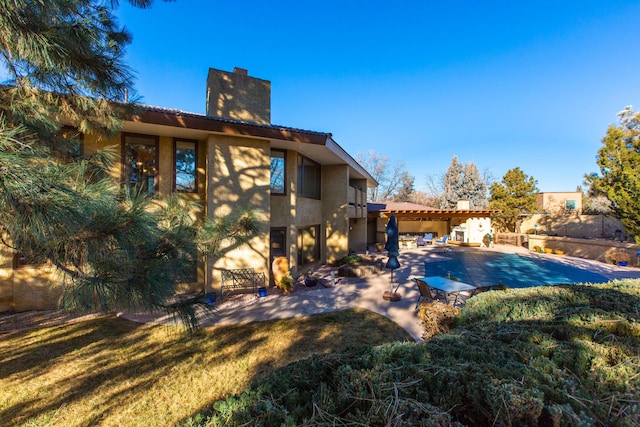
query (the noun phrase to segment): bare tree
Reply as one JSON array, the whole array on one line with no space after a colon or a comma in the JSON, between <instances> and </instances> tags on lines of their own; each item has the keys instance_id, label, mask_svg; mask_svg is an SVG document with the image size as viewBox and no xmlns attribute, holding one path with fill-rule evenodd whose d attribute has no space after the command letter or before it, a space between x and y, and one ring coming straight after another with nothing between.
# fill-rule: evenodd
<instances>
[{"instance_id":1,"label":"bare tree","mask_svg":"<svg viewBox=\"0 0 640 427\"><path fill-rule=\"evenodd\" d=\"M405 162L397 161L390 165L388 157L377 153L371 149L366 153L357 153L355 157L358 162L367 170L378 183L378 187L368 189L368 202L392 200L394 196L401 184L404 176L407 174Z\"/></svg>"}]
</instances>

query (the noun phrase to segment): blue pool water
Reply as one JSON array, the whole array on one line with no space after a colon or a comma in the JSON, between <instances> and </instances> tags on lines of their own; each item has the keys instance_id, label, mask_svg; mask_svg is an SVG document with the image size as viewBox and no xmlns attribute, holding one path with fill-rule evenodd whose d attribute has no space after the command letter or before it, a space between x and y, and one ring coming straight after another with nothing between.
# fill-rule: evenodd
<instances>
[{"instance_id":1,"label":"blue pool water","mask_svg":"<svg viewBox=\"0 0 640 427\"><path fill-rule=\"evenodd\" d=\"M454 277L463 282L482 286L495 285L501 282L511 288L515 288L568 283L600 283L609 282L608 278L600 274L561 263L536 257L494 252L469 251L465 252L460 251L446 254L451 259L434 262L425 262L425 276L449 276Z\"/></svg>"}]
</instances>

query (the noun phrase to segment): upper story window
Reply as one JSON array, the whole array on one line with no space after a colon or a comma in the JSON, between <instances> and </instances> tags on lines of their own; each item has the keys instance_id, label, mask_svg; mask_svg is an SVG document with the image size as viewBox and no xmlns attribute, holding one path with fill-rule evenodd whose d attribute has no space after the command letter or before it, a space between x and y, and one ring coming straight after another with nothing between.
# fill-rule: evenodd
<instances>
[{"instance_id":1,"label":"upper story window","mask_svg":"<svg viewBox=\"0 0 640 427\"><path fill-rule=\"evenodd\" d=\"M277 150L271 150L270 177L270 188L271 194L285 194L285 173L286 155L285 151Z\"/></svg>"},{"instance_id":2,"label":"upper story window","mask_svg":"<svg viewBox=\"0 0 640 427\"><path fill-rule=\"evenodd\" d=\"M174 189L179 192L197 192L197 141L190 140L174 139Z\"/></svg>"},{"instance_id":3,"label":"upper story window","mask_svg":"<svg viewBox=\"0 0 640 427\"><path fill-rule=\"evenodd\" d=\"M299 196L317 199L321 199L321 165L303 156L299 155L298 158L298 172L297 193Z\"/></svg>"},{"instance_id":4,"label":"upper story window","mask_svg":"<svg viewBox=\"0 0 640 427\"><path fill-rule=\"evenodd\" d=\"M158 137L154 136L131 134L122 134L122 148L123 182L130 187L139 189L149 195L156 194L158 167Z\"/></svg>"}]
</instances>

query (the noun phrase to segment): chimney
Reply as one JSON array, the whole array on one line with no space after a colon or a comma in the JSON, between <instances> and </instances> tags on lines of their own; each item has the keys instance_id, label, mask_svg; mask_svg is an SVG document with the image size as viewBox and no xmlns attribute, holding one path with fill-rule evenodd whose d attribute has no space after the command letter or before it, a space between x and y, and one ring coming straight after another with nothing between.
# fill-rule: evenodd
<instances>
[{"instance_id":1,"label":"chimney","mask_svg":"<svg viewBox=\"0 0 640 427\"><path fill-rule=\"evenodd\" d=\"M457 210L469 210L470 208L470 201L466 200L461 200L457 202Z\"/></svg>"},{"instance_id":2,"label":"chimney","mask_svg":"<svg viewBox=\"0 0 640 427\"><path fill-rule=\"evenodd\" d=\"M249 76L246 69L236 67L230 72L209 68L207 83L207 100L206 115L211 116L261 124L270 124L270 99L271 85L270 81L264 80Z\"/></svg>"}]
</instances>

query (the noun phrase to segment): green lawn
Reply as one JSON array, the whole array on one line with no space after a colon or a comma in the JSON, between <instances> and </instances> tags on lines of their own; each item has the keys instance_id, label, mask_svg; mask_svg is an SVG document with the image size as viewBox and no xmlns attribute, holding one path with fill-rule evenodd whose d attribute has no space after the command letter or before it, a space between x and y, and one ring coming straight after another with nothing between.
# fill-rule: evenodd
<instances>
[{"instance_id":1,"label":"green lawn","mask_svg":"<svg viewBox=\"0 0 640 427\"><path fill-rule=\"evenodd\" d=\"M252 381L256 381L280 367L315 354L340 353L353 346L374 346L385 343L410 340L406 333L388 319L364 310L351 310L342 312L291 319L232 326L205 328L193 337L188 337L175 328L139 324L115 317L106 317L12 334L3 337L0 343L0 425L27 425L31 426L60 425L70 426L99 425L128 426L173 425L211 407L214 402L245 390Z\"/></svg>"}]
</instances>

